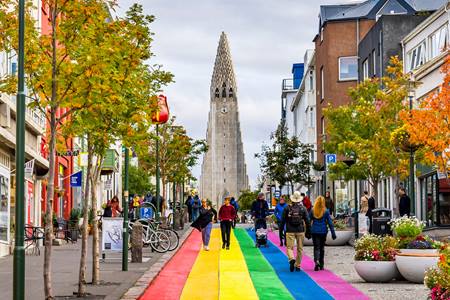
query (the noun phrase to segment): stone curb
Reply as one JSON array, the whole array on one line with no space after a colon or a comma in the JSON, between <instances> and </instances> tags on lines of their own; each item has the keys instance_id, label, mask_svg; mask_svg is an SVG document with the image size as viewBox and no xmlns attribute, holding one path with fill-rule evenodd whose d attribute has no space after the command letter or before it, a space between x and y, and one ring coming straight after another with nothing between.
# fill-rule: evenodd
<instances>
[{"instance_id":1,"label":"stone curb","mask_svg":"<svg viewBox=\"0 0 450 300\"><path fill-rule=\"evenodd\" d=\"M180 239L180 243L178 249L175 251L167 252L146 271L136 282L133 287L130 288L121 298L121 300L137 300L145 291L149 285L157 276L160 272L170 260L178 251L191 233L193 229L190 227L183 235Z\"/></svg>"}]
</instances>

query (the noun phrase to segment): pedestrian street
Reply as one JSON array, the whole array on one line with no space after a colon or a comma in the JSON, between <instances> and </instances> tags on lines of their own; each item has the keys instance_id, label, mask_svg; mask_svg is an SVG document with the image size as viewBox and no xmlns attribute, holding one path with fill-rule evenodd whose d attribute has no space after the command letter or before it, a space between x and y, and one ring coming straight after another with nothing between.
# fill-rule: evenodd
<instances>
[{"instance_id":1,"label":"pedestrian street","mask_svg":"<svg viewBox=\"0 0 450 300\"><path fill-rule=\"evenodd\" d=\"M221 249L220 228L214 228L211 233L210 250L206 252L202 246L201 233L194 229L180 249L150 284L140 299L144 300L155 299L355 299L362 300L370 298L338 276L329 270L314 272L314 261L308 255L303 255L301 271L290 272L285 247L280 247L277 232L268 232L268 247L255 248L255 232L250 228L237 228L232 231L230 250Z\"/></svg>"}]
</instances>

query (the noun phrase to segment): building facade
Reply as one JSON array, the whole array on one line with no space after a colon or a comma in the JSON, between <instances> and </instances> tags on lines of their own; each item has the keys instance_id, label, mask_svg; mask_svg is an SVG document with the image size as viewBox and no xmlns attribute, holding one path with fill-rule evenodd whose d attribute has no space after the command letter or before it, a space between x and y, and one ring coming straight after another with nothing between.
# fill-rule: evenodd
<instances>
[{"instance_id":1,"label":"building facade","mask_svg":"<svg viewBox=\"0 0 450 300\"><path fill-rule=\"evenodd\" d=\"M237 88L230 51L226 35L222 33L220 39L211 82L210 95L211 99L207 130L207 143L209 148L203 159L201 176L200 181L200 196L211 200L216 207L219 207L224 197L231 196L238 197L241 191L249 188L244 152L239 119L237 96Z\"/></svg>"},{"instance_id":2,"label":"building facade","mask_svg":"<svg viewBox=\"0 0 450 300\"><path fill-rule=\"evenodd\" d=\"M448 4L437 11L418 26L404 38L402 42L403 48L403 55L405 58L404 71L410 74L412 79L421 83L414 91L413 100L415 107L423 99L439 91L444 76L441 72L441 67L449 53L449 25L450 17L449 13L450 5ZM416 214L421 220L425 221L428 227L441 226L450 226L450 186L447 179L442 174L438 174L434 168L425 166L417 165L416 191L415 208Z\"/></svg>"}]
</instances>

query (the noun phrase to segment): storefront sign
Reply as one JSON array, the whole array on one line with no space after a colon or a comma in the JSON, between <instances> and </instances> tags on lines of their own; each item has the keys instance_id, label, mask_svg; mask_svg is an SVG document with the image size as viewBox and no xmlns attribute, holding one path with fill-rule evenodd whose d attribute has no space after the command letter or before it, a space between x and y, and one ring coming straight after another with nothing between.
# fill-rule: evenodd
<instances>
[{"instance_id":1,"label":"storefront sign","mask_svg":"<svg viewBox=\"0 0 450 300\"><path fill-rule=\"evenodd\" d=\"M82 185L82 171L78 171L80 172L75 173L70 176L70 186L73 187L81 187Z\"/></svg>"},{"instance_id":2,"label":"storefront sign","mask_svg":"<svg viewBox=\"0 0 450 300\"><path fill-rule=\"evenodd\" d=\"M122 236L122 232L123 218L105 218L105 216L102 220L102 251L110 251L121 252L122 250L123 241Z\"/></svg>"},{"instance_id":3,"label":"storefront sign","mask_svg":"<svg viewBox=\"0 0 450 300\"><path fill-rule=\"evenodd\" d=\"M112 181L113 180L109 179L105 181L104 184L104 189L107 190L112 190Z\"/></svg>"},{"instance_id":4,"label":"storefront sign","mask_svg":"<svg viewBox=\"0 0 450 300\"><path fill-rule=\"evenodd\" d=\"M56 155L59 156L74 156L74 157L79 155L80 153L80 151L79 150L75 150L71 151L72 150L68 150L64 152L56 152Z\"/></svg>"}]
</instances>

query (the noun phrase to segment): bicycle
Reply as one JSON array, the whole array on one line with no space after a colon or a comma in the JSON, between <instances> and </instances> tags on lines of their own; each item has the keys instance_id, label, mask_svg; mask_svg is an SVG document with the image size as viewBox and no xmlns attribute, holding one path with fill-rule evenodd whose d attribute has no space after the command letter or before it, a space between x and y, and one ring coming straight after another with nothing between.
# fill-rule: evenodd
<instances>
[{"instance_id":1,"label":"bicycle","mask_svg":"<svg viewBox=\"0 0 450 300\"><path fill-rule=\"evenodd\" d=\"M142 237L144 245L148 245L155 251L159 253L164 253L168 251L171 247L171 240L165 232L161 231L155 230L147 224L142 223L143 219L140 219L135 222L140 222L143 227L143 237ZM129 222L129 227L130 237L131 239L132 228L134 224L133 222Z\"/></svg>"},{"instance_id":2,"label":"bicycle","mask_svg":"<svg viewBox=\"0 0 450 300\"><path fill-rule=\"evenodd\" d=\"M163 231L169 238L171 242L171 246L168 251L172 251L176 249L179 245L179 234L173 229L169 227L165 227L161 228L160 226L162 223L151 219L147 219L146 221L145 219L142 221L147 222L147 223L153 230L158 231Z\"/></svg>"}]
</instances>

